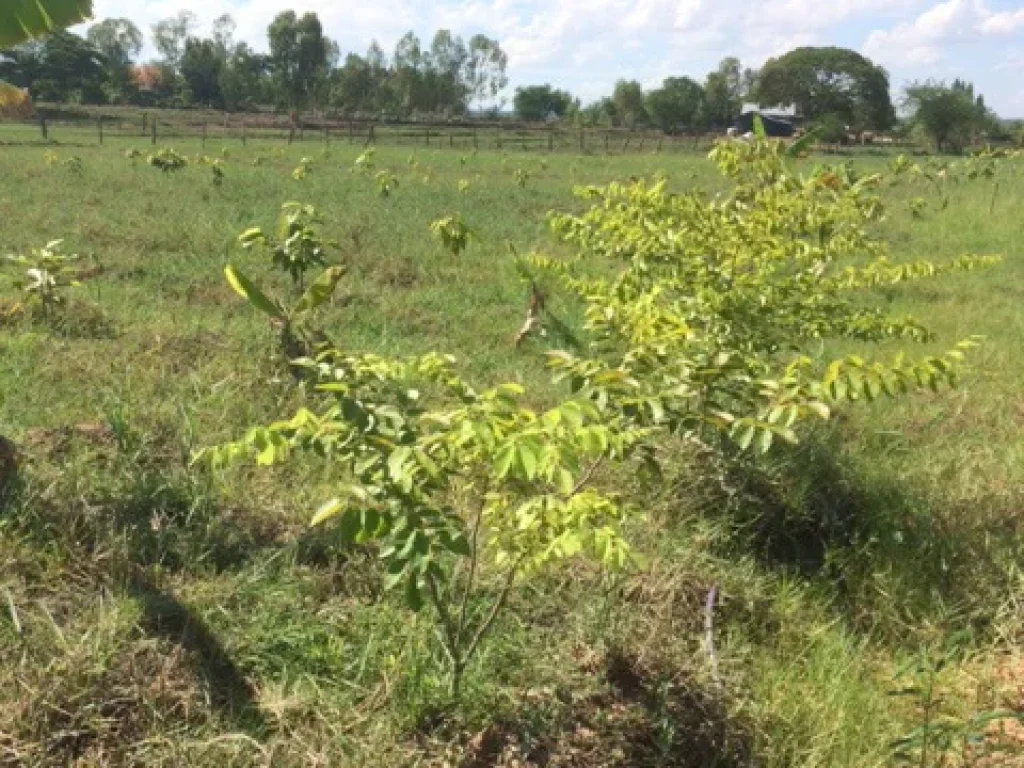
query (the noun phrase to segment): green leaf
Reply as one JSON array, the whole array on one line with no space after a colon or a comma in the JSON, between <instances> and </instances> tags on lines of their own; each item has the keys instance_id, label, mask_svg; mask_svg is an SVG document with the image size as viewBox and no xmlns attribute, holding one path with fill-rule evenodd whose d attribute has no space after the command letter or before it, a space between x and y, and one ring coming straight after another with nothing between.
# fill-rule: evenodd
<instances>
[{"instance_id":1,"label":"green leaf","mask_svg":"<svg viewBox=\"0 0 1024 768\"><path fill-rule=\"evenodd\" d=\"M384 581L384 589L390 591L399 585L407 576L404 563L397 561L395 570L389 570Z\"/></svg>"},{"instance_id":2,"label":"green leaf","mask_svg":"<svg viewBox=\"0 0 1024 768\"><path fill-rule=\"evenodd\" d=\"M468 557L472 554L468 538L462 532L457 532L447 537L444 543L447 550L454 554Z\"/></svg>"},{"instance_id":3,"label":"green leaf","mask_svg":"<svg viewBox=\"0 0 1024 768\"><path fill-rule=\"evenodd\" d=\"M419 583L414 573L410 572L406 581L405 600L407 605L413 612L417 612L422 609L424 602Z\"/></svg>"},{"instance_id":4,"label":"green leaf","mask_svg":"<svg viewBox=\"0 0 1024 768\"><path fill-rule=\"evenodd\" d=\"M567 469L563 467L558 469L555 475L555 482L556 486L561 493L565 495L569 495L575 486L575 481L572 473Z\"/></svg>"},{"instance_id":5,"label":"green leaf","mask_svg":"<svg viewBox=\"0 0 1024 768\"><path fill-rule=\"evenodd\" d=\"M545 427L549 429L553 429L558 426L561 420L561 412L559 408L552 408L541 415L541 420Z\"/></svg>"},{"instance_id":6,"label":"green leaf","mask_svg":"<svg viewBox=\"0 0 1024 768\"><path fill-rule=\"evenodd\" d=\"M412 451L408 446L399 446L389 455L387 463L389 476L394 482L400 482L406 475L404 463L410 458Z\"/></svg>"},{"instance_id":7,"label":"green leaf","mask_svg":"<svg viewBox=\"0 0 1024 768\"><path fill-rule=\"evenodd\" d=\"M381 516L379 512L372 508L366 508L361 510L360 519L360 526L355 538L356 543L363 543L376 536L379 535L381 526Z\"/></svg>"},{"instance_id":8,"label":"green leaf","mask_svg":"<svg viewBox=\"0 0 1024 768\"><path fill-rule=\"evenodd\" d=\"M815 401L807 403L806 407L822 419L827 421L830 417L831 411L827 405L819 401Z\"/></svg>"},{"instance_id":9,"label":"green leaf","mask_svg":"<svg viewBox=\"0 0 1024 768\"><path fill-rule=\"evenodd\" d=\"M816 141L818 137L818 133L817 129L812 129L797 139L790 143L786 150L786 155L790 157L799 157L804 151L808 150L811 144Z\"/></svg>"},{"instance_id":10,"label":"green leaf","mask_svg":"<svg viewBox=\"0 0 1024 768\"><path fill-rule=\"evenodd\" d=\"M263 232L260 228L256 227L245 230L238 237L239 243L244 247L248 247L256 243L266 243L266 238Z\"/></svg>"},{"instance_id":11,"label":"green leaf","mask_svg":"<svg viewBox=\"0 0 1024 768\"><path fill-rule=\"evenodd\" d=\"M245 274L228 264L224 269L225 276L229 284L237 294L246 299L254 306L272 317L284 319L284 314L279 306L265 295Z\"/></svg>"},{"instance_id":12,"label":"green leaf","mask_svg":"<svg viewBox=\"0 0 1024 768\"><path fill-rule=\"evenodd\" d=\"M432 478L436 478L440 476L440 470L437 464L422 448L417 447L413 449L413 454L417 462Z\"/></svg>"},{"instance_id":13,"label":"green leaf","mask_svg":"<svg viewBox=\"0 0 1024 768\"><path fill-rule=\"evenodd\" d=\"M755 444L755 451L761 454L765 453L770 449L774 435L771 429L763 429L758 432Z\"/></svg>"},{"instance_id":14,"label":"green leaf","mask_svg":"<svg viewBox=\"0 0 1024 768\"><path fill-rule=\"evenodd\" d=\"M663 422L665 415L665 413L663 405L660 399L652 399L647 402L647 404L650 410L653 421L657 424Z\"/></svg>"},{"instance_id":15,"label":"green leaf","mask_svg":"<svg viewBox=\"0 0 1024 768\"><path fill-rule=\"evenodd\" d=\"M345 271L343 267L334 266L327 269L314 281L303 295L296 303L294 309L295 313L307 312L320 306L329 300L333 294Z\"/></svg>"},{"instance_id":16,"label":"green leaf","mask_svg":"<svg viewBox=\"0 0 1024 768\"><path fill-rule=\"evenodd\" d=\"M518 454L519 458L519 463L526 478L531 480L535 477L536 473L538 458L535 452L532 444L525 443L519 446Z\"/></svg>"},{"instance_id":17,"label":"green leaf","mask_svg":"<svg viewBox=\"0 0 1024 768\"><path fill-rule=\"evenodd\" d=\"M753 133L758 140L764 141L767 137L763 122L759 114L754 114L752 119L753 127Z\"/></svg>"},{"instance_id":18,"label":"green leaf","mask_svg":"<svg viewBox=\"0 0 1024 768\"><path fill-rule=\"evenodd\" d=\"M516 456L516 445L511 441L503 444L499 450L493 464L493 470L495 474L499 479L503 479L508 475Z\"/></svg>"},{"instance_id":19,"label":"green leaf","mask_svg":"<svg viewBox=\"0 0 1024 768\"><path fill-rule=\"evenodd\" d=\"M754 425L748 423L741 427L739 431L734 436L735 441L741 450L746 450L750 445L755 435L755 429Z\"/></svg>"},{"instance_id":20,"label":"green leaf","mask_svg":"<svg viewBox=\"0 0 1024 768\"><path fill-rule=\"evenodd\" d=\"M336 497L327 501L318 508L311 521L309 526L314 527L333 517L343 510L344 506L341 500Z\"/></svg>"},{"instance_id":21,"label":"green leaf","mask_svg":"<svg viewBox=\"0 0 1024 768\"><path fill-rule=\"evenodd\" d=\"M0 49L17 45L29 39L42 36L87 20L92 14L92 0L4 0L0 5Z\"/></svg>"}]
</instances>

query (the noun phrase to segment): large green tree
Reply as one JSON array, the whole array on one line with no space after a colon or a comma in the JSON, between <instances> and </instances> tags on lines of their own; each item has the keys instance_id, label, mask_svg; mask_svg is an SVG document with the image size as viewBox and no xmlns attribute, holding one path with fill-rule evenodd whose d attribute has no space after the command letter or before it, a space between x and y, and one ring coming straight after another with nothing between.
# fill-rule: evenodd
<instances>
[{"instance_id":1,"label":"large green tree","mask_svg":"<svg viewBox=\"0 0 1024 768\"><path fill-rule=\"evenodd\" d=\"M426 90L429 95L432 110L437 112L460 113L464 112L470 97L470 86L466 77L466 67L469 56L469 49L461 37L452 35L449 30L441 29L436 32L431 42L429 54Z\"/></svg>"},{"instance_id":2,"label":"large green tree","mask_svg":"<svg viewBox=\"0 0 1024 768\"><path fill-rule=\"evenodd\" d=\"M731 123L738 114L747 91L745 74L741 69L740 61L734 57L727 57L721 61L717 69L707 74L704 85L704 103L703 114L704 120L710 127L723 128Z\"/></svg>"},{"instance_id":3,"label":"large green tree","mask_svg":"<svg viewBox=\"0 0 1024 768\"><path fill-rule=\"evenodd\" d=\"M402 111L406 113L421 108L426 100L424 90L425 76L428 65L427 57L423 53L419 37L410 30L397 42L392 59L392 67L391 80L394 91L399 100Z\"/></svg>"},{"instance_id":4,"label":"large green tree","mask_svg":"<svg viewBox=\"0 0 1024 768\"><path fill-rule=\"evenodd\" d=\"M540 121L546 119L550 113L562 118L574 105L574 100L571 94L565 91L553 88L548 84L516 88L514 96L514 107L516 115L521 119L528 121Z\"/></svg>"},{"instance_id":5,"label":"large green tree","mask_svg":"<svg viewBox=\"0 0 1024 768\"><path fill-rule=\"evenodd\" d=\"M225 107L232 110L250 107L262 102L270 97L269 64L268 57L252 50L245 42L237 44L228 56L220 73L219 83L221 94Z\"/></svg>"},{"instance_id":6,"label":"large green tree","mask_svg":"<svg viewBox=\"0 0 1024 768\"><path fill-rule=\"evenodd\" d=\"M125 99L133 88L131 69L133 62L140 53L143 45L143 34L131 20L124 18L109 18L91 26L87 32L87 39L102 55L104 59L111 99L117 101Z\"/></svg>"},{"instance_id":7,"label":"large green tree","mask_svg":"<svg viewBox=\"0 0 1024 768\"><path fill-rule=\"evenodd\" d=\"M223 14L214 20L211 31L212 33L212 39L221 53L222 56L225 60L230 55L234 47L234 34L238 26L230 14Z\"/></svg>"},{"instance_id":8,"label":"large green tree","mask_svg":"<svg viewBox=\"0 0 1024 768\"><path fill-rule=\"evenodd\" d=\"M911 123L923 131L939 151L961 152L976 135L992 126L994 119L980 94L975 96L973 84L956 79L951 85L930 81L909 85L905 92L904 106L911 112Z\"/></svg>"},{"instance_id":9,"label":"large green tree","mask_svg":"<svg viewBox=\"0 0 1024 768\"><path fill-rule=\"evenodd\" d=\"M644 95L640 82L621 79L616 82L611 99L615 107L615 111L619 121L631 128L644 119L645 113Z\"/></svg>"},{"instance_id":10,"label":"large green tree","mask_svg":"<svg viewBox=\"0 0 1024 768\"><path fill-rule=\"evenodd\" d=\"M164 64L172 70L177 72L184 54L186 41L190 38L198 26L198 20L193 12L186 10L181 10L176 16L159 21L152 27L153 42L163 59Z\"/></svg>"},{"instance_id":11,"label":"large green tree","mask_svg":"<svg viewBox=\"0 0 1024 768\"><path fill-rule=\"evenodd\" d=\"M186 40L180 64L180 73L187 86L193 102L212 107L220 107L223 103L220 81L225 62L224 53L213 39L201 39L192 37Z\"/></svg>"},{"instance_id":12,"label":"large green tree","mask_svg":"<svg viewBox=\"0 0 1024 768\"><path fill-rule=\"evenodd\" d=\"M651 122L666 133L676 133L697 128L701 116L704 99L704 91L700 84L688 77L672 77L664 80L661 87L647 93L645 99L646 111Z\"/></svg>"},{"instance_id":13,"label":"large green tree","mask_svg":"<svg viewBox=\"0 0 1024 768\"><path fill-rule=\"evenodd\" d=\"M332 106L343 109L350 114L373 110L374 84L372 72L366 59L354 53L350 53L346 58L343 66L332 73L331 102Z\"/></svg>"},{"instance_id":14,"label":"large green tree","mask_svg":"<svg viewBox=\"0 0 1024 768\"><path fill-rule=\"evenodd\" d=\"M31 42L6 52L0 66L0 77L14 85L27 89L35 100L81 103L100 103L106 100L107 74L103 57L98 50L80 36L58 30L39 42Z\"/></svg>"},{"instance_id":15,"label":"large green tree","mask_svg":"<svg viewBox=\"0 0 1024 768\"><path fill-rule=\"evenodd\" d=\"M508 59L507 55L502 49L498 41L478 33L470 39L463 70L463 78L469 103L477 103L495 99L508 83L506 71Z\"/></svg>"},{"instance_id":16,"label":"large green tree","mask_svg":"<svg viewBox=\"0 0 1024 768\"><path fill-rule=\"evenodd\" d=\"M309 106L316 92L320 80L326 76L329 48L329 41L324 37L321 23L316 13L306 13L300 18L292 11L286 11L279 14L269 26L270 63L280 102L292 109L299 109Z\"/></svg>"},{"instance_id":17,"label":"large green tree","mask_svg":"<svg viewBox=\"0 0 1024 768\"><path fill-rule=\"evenodd\" d=\"M883 130L891 126L895 118L886 71L855 51L837 47L803 47L766 62L758 75L755 95L761 104L795 104L802 115L812 121L825 115L836 115L855 128Z\"/></svg>"}]
</instances>

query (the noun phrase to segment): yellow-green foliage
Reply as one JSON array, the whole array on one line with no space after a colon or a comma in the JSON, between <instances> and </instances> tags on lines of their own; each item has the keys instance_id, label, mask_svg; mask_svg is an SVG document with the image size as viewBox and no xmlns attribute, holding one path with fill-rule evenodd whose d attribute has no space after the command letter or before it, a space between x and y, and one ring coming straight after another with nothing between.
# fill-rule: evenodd
<instances>
[{"instance_id":1,"label":"yellow-green foliage","mask_svg":"<svg viewBox=\"0 0 1024 768\"><path fill-rule=\"evenodd\" d=\"M555 271L584 304L587 326L601 355L551 354L551 366L573 384L573 390L603 404L611 404L637 422L705 438L713 432L730 438L742 449L767 450L776 438L796 442L795 424L808 416L828 418L833 405L953 382L964 351L975 343L968 338L947 353L910 360L901 354L887 362L867 362L855 355L832 361L816 359L809 353L821 340L845 338L871 342L897 337L920 341L931 338L927 330L911 317L894 317L857 299L861 289L991 264L995 258L964 257L943 266L920 260L910 264L890 264L885 245L871 235L868 226L882 216L883 207L876 191L883 178L877 174L859 176L845 166L817 168L807 176L787 169L781 143L720 142L711 155L734 188L720 199L668 193L664 182L585 188L577 192L594 204L582 215L552 215L550 224L560 237L579 251L569 264L536 257L533 264ZM609 259L622 265L613 278L585 276L590 264Z\"/></svg>"}]
</instances>

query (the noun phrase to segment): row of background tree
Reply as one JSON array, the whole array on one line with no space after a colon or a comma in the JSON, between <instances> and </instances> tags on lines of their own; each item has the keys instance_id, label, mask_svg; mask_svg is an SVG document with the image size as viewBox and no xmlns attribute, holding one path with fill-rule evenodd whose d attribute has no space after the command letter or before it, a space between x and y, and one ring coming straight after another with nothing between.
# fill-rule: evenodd
<instances>
[{"instance_id":1,"label":"row of background tree","mask_svg":"<svg viewBox=\"0 0 1024 768\"><path fill-rule=\"evenodd\" d=\"M0 77L27 89L35 101L88 104L106 103L151 106L201 106L234 110L265 108L391 117L463 115L475 105L492 104L507 85L507 58L498 41L479 34L466 41L440 29L426 48L412 31L399 40L390 58L375 40L364 57L351 52L342 60L338 44L325 35L316 13L281 12L268 27L268 54L257 53L247 43L234 41L235 23L228 14L216 19L207 37L199 35L196 16L184 11L153 26L152 41L161 58L151 63L139 63L144 33L128 19L113 18L91 25L84 38L66 31L0 53ZM516 115L523 120L567 119L581 125L645 126L678 133L723 129L733 121L745 101L776 105L795 105L805 123L815 127L824 141L837 141L850 130L886 131L899 124L886 71L852 50L833 47L804 47L765 62L759 70L744 69L737 58L727 58L701 82L686 76L666 78L660 87L645 92L638 81L619 80L611 95L585 107L572 94L545 84L516 88L513 105ZM938 146L955 148L979 133L994 135L1007 132L968 83L954 81L952 85L931 82L911 84L901 102L912 119L901 124L920 127Z\"/></svg>"},{"instance_id":2,"label":"row of background tree","mask_svg":"<svg viewBox=\"0 0 1024 768\"><path fill-rule=\"evenodd\" d=\"M659 87L645 92L638 81L618 80L611 95L585 107L569 93L546 84L516 89L515 108L517 115L528 120L571 117L588 125L650 126L671 134L723 129L734 121L746 101L762 105L793 106L802 123L813 129L822 141L838 143L854 132L869 131L919 132L939 148L958 151L980 135L990 138L1024 140L1024 125L1001 122L970 83L956 79L950 85L933 81L914 83L905 88L901 102L906 119L899 120L891 97L889 79L885 70L854 51L833 47L804 47L767 61L760 70L744 69L737 58L727 57L701 83L689 77L667 77Z\"/></svg>"},{"instance_id":3,"label":"row of background tree","mask_svg":"<svg viewBox=\"0 0 1024 768\"><path fill-rule=\"evenodd\" d=\"M142 31L127 18L111 18L90 26L84 38L66 31L0 53L0 77L28 90L35 101L86 104L130 104L146 106L199 106L239 110L270 106L285 110L342 110L349 113L426 114L463 114L472 104L494 98L507 84L507 58L497 41L478 34L467 42L443 29L437 32L426 50L411 31L399 41L391 58L373 41L364 57L351 52L342 62L338 44L325 35L316 13L281 12L268 27L269 54L257 53L247 43L234 41L235 23L229 14L216 19L208 37L197 35L197 19L186 10L153 26L151 39L160 56L156 62L138 63L144 40Z\"/></svg>"}]
</instances>

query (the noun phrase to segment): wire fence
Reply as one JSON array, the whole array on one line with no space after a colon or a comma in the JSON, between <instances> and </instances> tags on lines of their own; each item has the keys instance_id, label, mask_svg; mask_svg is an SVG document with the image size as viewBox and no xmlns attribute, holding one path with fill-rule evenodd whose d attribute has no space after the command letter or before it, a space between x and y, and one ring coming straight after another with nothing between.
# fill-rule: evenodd
<instances>
[{"instance_id":1,"label":"wire fence","mask_svg":"<svg viewBox=\"0 0 1024 768\"><path fill-rule=\"evenodd\" d=\"M156 145L185 139L216 142L276 141L289 144L309 142L420 147L440 149L621 154L652 152L707 152L719 134L668 135L658 131L566 126L560 123L538 124L507 122L399 122L358 119L305 119L291 123L286 117L271 115L204 114L144 112L87 115L56 110L38 110L34 117L0 121L0 142L93 145L110 141L128 140ZM4 135L4 127L17 128L16 134Z\"/></svg>"}]
</instances>

